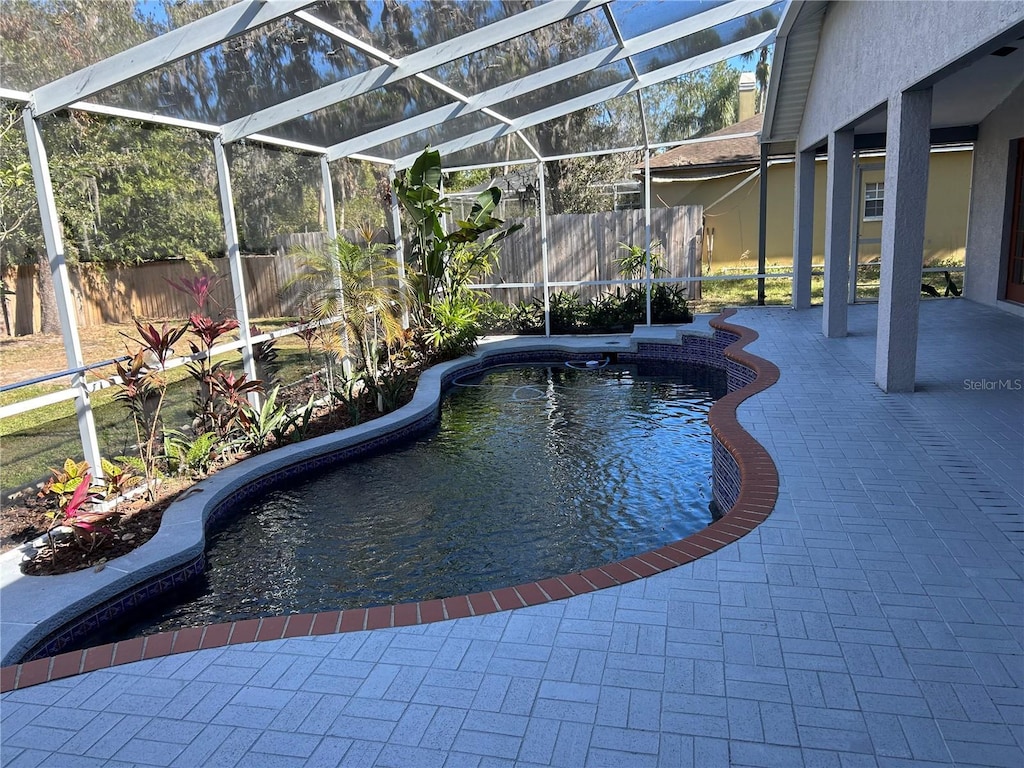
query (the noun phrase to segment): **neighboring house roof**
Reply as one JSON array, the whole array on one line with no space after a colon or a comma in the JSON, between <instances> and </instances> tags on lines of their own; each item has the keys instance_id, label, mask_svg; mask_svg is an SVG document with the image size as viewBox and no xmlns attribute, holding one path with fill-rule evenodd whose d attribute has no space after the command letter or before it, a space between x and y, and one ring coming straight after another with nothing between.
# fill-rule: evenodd
<instances>
[{"instance_id":1,"label":"neighboring house roof","mask_svg":"<svg viewBox=\"0 0 1024 768\"><path fill-rule=\"evenodd\" d=\"M726 127L702 138L735 137L684 145L662 154L650 157L650 166L652 170L685 170L712 166L757 164L760 158L759 134L762 128L763 114L757 114L750 118ZM751 136L735 136L736 134L755 133Z\"/></svg>"}]
</instances>

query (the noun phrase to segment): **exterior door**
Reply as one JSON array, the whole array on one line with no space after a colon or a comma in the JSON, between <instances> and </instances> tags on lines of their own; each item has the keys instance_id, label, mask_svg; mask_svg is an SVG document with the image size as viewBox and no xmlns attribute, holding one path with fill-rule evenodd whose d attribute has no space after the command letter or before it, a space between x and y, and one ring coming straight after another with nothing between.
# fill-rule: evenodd
<instances>
[{"instance_id":1,"label":"exterior door","mask_svg":"<svg viewBox=\"0 0 1024 768\"><path fill-rule=\"evenodd\" d=\"M1008 265L1005 298L1010 301L1024 304L1024 138L1016 140L1016 155L1015 168L1013 176L1012 207L1010 212L1011 226L1009 240Z\"/></svg>"}]
</instances>

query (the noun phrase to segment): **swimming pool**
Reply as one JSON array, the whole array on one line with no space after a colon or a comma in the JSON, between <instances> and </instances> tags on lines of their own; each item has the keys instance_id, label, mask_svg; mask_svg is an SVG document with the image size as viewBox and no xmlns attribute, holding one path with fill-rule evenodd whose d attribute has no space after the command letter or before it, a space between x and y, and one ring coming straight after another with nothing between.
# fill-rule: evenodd
<instances>
[{"instance_id":1,"label":"swimming pool","mask_svg":"<svg viewBox=\"0 0 1024 768\"><path fill-rule=\"evenodd\" d=\"M187 627L266 616L367 607L470 594L587 570L681 539L711 523L711 437L707 417L711 404L727 390L725 372L704 366L662 363L611 365L604 361L505 366L455 378L441 406L441 421L426 434L376 455L360 457L273 489L244 504L210 537L205 574L159 602L169 608L111 624L92 644Z\"/></svg>"},{"instance_id":2,"label":"swimming pool","mask_svg":"<svg viewBox=\"0 0 1024 768\"><path fill-rule=\"evenodd\" d=\"M166 511L158 535L138 549L98 569L44 578L25 578L19 569L17 550L0 557L0 581L5 609L0 619L0 657L5 665L0 688L38 678L57 679L106 661L115 665L184 651L273 639L422 624L540 604L635 581L695 561L742 538L771 514L778 490L778 476L770 455L739 425L738 405L779 380L778 367L744 349L758 334L727 322L731 309L714 318L702 318L694 329L638 328L631 336L494 339L484 342L474 355L434 366L422 373L412 401L401 409L355 427L267 452L225 469L195 485ZM284 615L168 632L78 651L96 631L145 604L165 601L169 593L204 573L210 533L243 504L299 476L314 474L341 462L400 445L436 425L442 393L458 378L504 364L557 360L581 362L610 357L620 362L680 362L715 368L726 373L728 391L711 409L713 500L722 516L704 529L656 549L595 568L507 588L444 599L328 612Z\"/></svg>"}]
</instances>

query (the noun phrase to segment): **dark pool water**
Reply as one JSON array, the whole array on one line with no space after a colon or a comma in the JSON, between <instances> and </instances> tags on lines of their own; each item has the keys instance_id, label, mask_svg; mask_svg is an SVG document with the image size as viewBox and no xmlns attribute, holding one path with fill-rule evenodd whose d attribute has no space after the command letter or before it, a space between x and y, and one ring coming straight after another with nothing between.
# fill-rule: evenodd
<instances>
[{"instance_id":1,"label":"dark pool water","mask_svg":"<svg viewBox=\"0 0 1024 768\"><path fill-rule=\"evenodd\" d=\"M707 414L713 400L725 392L724 374L706 368L613 366L589 371L556 365L502 367L472 378L458 379L443 401L440 426L404 447L355 461L268 493L246 505L210 538L206 574L159 604L148 616L111 627L103 641L210 623L286 613L334 610L466 594L562 575L618 560L684 537L710 523L711 448Z\"/></svg>"}]
</instances>

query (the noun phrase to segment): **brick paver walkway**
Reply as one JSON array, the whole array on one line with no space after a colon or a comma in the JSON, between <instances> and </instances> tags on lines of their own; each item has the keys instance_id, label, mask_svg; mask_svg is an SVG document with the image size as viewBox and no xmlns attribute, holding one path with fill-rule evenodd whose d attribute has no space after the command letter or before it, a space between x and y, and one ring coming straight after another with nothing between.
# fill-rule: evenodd
<instances>
[{"instance_id":1,"label":"brick paver walkway","mask_svg":"<svg viewBox=\"0 0 1024 768\"><path fill-rule=\"evenodd\" d=\"M851 306L849 338L828 340L820 335L821 310L750 309L731 319L762 334L749 350L779 365L780 383L740 406L740 421L774 456L780 475L780 496L772 517L740 541L701 560L637 582L538 606L415 627L266 642L193 652L96 671L4 694L1 700L2 766L184 766L290 767L295 766L615 766L758 766L851 768L873 766L1024 766L1024 520L1024 321L965 301L923 302L917 393L887 396L873 385L875 307Z\"/></svg>"}]
</instances>

